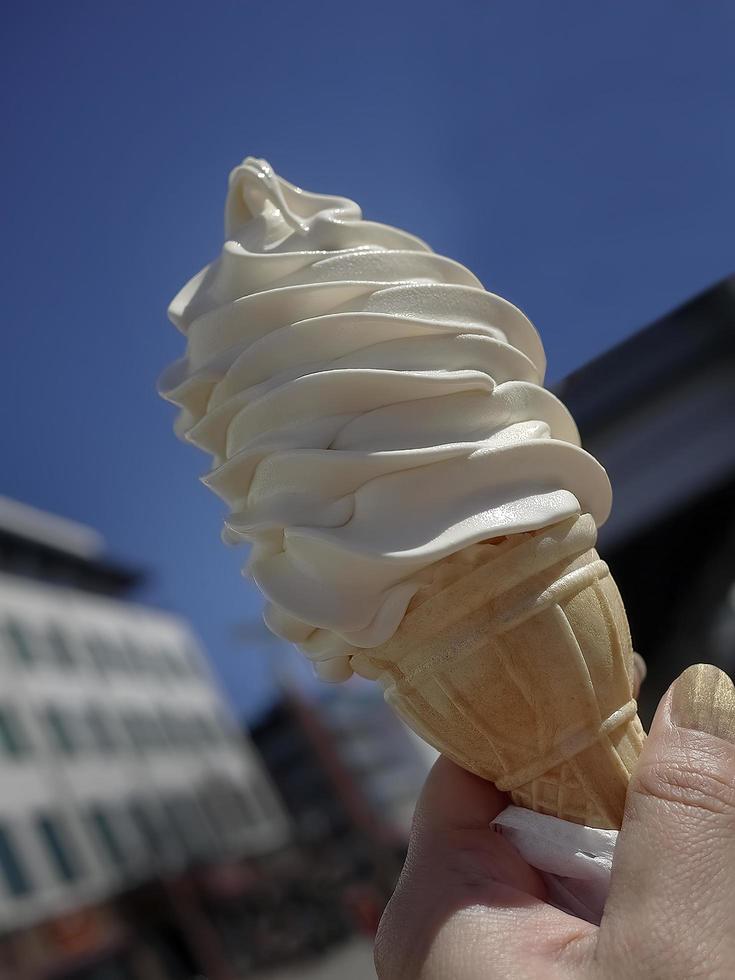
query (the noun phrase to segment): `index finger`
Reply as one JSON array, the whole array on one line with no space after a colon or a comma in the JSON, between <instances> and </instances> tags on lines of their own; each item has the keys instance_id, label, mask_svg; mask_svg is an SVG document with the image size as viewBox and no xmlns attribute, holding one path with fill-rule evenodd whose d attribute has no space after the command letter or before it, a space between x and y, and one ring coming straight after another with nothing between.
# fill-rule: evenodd
<instances>
[{"instance_id":1,"label":"index finger","mask_svg":"<svg viewBox=\"0 0 735 980\"><path fill-rule=\"evenodd\" d=\"M571 940L596 929L544 903L545 888L537 872L526 863L508 841L488 826L507 804L507 797L486 781L463 770L441 757L433 767L417 807L406 863L397 888L382 920L376 942L376 963L381 980L408 980L419 975L428 962L436 971L433 975L459 978L525 975L508 973L508 963L517 971L534 956L539 964L545 954L568 945ZM502 972L493 972L504 962Z\"/></svg>"}]
</instances>

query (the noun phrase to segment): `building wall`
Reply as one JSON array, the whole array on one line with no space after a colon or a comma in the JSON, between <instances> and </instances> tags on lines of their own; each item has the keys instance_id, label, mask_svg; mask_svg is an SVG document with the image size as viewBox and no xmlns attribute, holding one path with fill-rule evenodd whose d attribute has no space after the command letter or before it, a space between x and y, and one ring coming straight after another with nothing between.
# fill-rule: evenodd
<instances>
[{"instance_id":1,"label":"building wall","mask_svg":"<svg viewBox=\"0 0 735 980\"><path fill-rule=\"evenodd\" d=\"M281 844L288 833L287 821L269 783L215 685L198 645L184 622L160 611L9 575L0 575L0 933L114 894L140 880L196 862L263 853ZM47 837L61 837L62 856L52 854L57 842Z\"/></svg>"}]
</instances>

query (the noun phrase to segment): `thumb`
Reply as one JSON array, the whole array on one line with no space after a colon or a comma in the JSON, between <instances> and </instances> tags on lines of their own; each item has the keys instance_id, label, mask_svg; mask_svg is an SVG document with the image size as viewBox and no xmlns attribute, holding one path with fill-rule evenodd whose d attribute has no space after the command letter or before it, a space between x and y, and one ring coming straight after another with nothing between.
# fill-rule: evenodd
<instances>
[{"instance_id":1,"label":"thumb","mask_svg":"<svg viewBox=\"0 0 735 980\"><path fill-rule=\"evenodd\" d=\"M669 690L661 702L628 791L624 821L616 848L610 894L600 932L598 954L604 957L606 946L615 951L628 950L635 962L628 975L636 976L648 958L659 970L668 962L671 971L657 974L675 977L719 976L717 963L705 963L706 957L723 956L722 963L735 963L735 937L731 928L735 894L735 880L731 871L735 865L735 689L728 676L712 665L695 665L686 670Z\"/></svg>"}]
</instances>

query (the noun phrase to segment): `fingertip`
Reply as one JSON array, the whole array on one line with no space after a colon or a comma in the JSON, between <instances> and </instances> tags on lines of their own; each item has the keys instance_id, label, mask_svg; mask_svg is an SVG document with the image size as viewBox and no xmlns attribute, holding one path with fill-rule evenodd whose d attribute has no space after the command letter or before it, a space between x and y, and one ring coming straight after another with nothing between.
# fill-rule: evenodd
<instances>
[{"instance_id":1,"label":"fingertip","mask_svg":"<svg viewBox=\"0 0 735 980\"><path fill-rule=\"evenodd\" d=\"M671 721L677 728L702 733L735 744L735 689L731 678L724 672L712 664L695 664L686 669L670 689L669 712Z\"/></svg>"},{"instance_id":2,"label":"fingertip","mask_svg":"<svg viewBox=\"0 0 735 980\"><path fill-rule=\"evenodd\" d=\"M680 739L691 739L691 735L713 736L735 745L735 688L729 675L714 665L701 663L689 666L676 678L660 700L651 725L647 742L652 748L659 740L672 738L672 733Z\"/></svg>"},{"instance_id":3,"label":"fingertip","mask_svg":"<svg viewBox=\"0 0 735 980\"><path fill-rule=\"evenodd\" d=\"M509 803L509 798L488 781L463 769L445 756L440 756L430 772L416 808L416 815L424 825L436 830L457 830L487 828L494 819Z\"/></svg>"},{"instance_id":4,"label":"fingertip","mask_svg":"<svg viewBox=\"0 0 735 980\"><path fill-rule=\"evenodd\" d=\"M445 757L440 757L432 768L417 807L409 846L409 863L413 869L424 866L440 879L451 881L455 887L473 881L475 888L481 884L488 890L501 882L539 898L545 898L546 891L538 874L526 863L508 840L491 823L509 804L509 798L488 781L463 769Z\"/></svg>"}]
</instances>

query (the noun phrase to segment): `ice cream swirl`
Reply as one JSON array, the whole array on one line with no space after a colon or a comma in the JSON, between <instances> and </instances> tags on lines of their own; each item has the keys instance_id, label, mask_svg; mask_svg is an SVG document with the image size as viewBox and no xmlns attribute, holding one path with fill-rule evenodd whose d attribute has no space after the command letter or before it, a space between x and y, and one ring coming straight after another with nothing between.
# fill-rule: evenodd
<instances>
[{"instance_id":1,"label":"ice cream swirl","mask_svg":"<svg viewBox=\"0 0 735 980\"><path fill-rule=\"evenodd\" d=\"M604 469L580 447L576 425L562 404L542 386L546 362L541 343L530 321L512 304L486 291L473 273L401 230L363 220L359 207L347 199L304 192L275 175L267 162L249 157L231 173L226 208L226 240L220 257L194 277L173 300L168 315L187 337L186 356L163 373L161 393L182 409L176 424L178 434L215 457L212 471L202 479L232 508L225 530L226 541L253 543L247 569L268 600L265 620L274 632L299 644L325 679L342 679L350 674L346 645L371 648L390 638L431 564L484 539L542 528L584 511L601 524L608 515L612 495Z\"/></svg>"}]
</instances>

